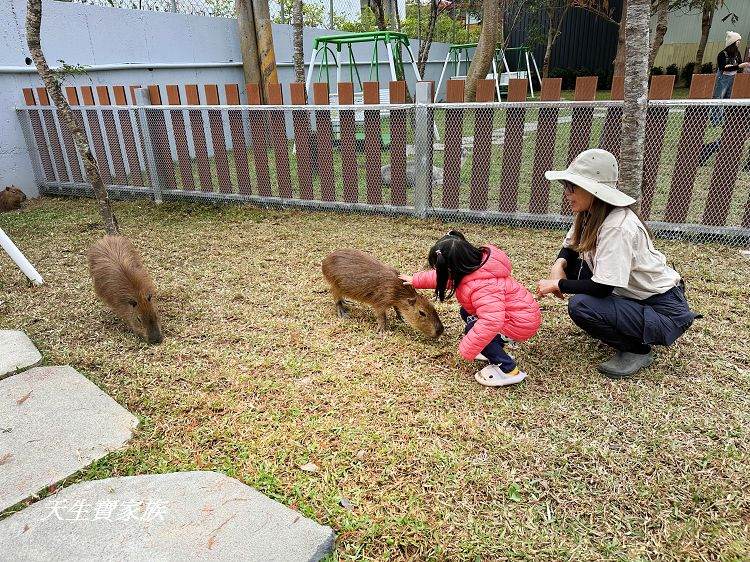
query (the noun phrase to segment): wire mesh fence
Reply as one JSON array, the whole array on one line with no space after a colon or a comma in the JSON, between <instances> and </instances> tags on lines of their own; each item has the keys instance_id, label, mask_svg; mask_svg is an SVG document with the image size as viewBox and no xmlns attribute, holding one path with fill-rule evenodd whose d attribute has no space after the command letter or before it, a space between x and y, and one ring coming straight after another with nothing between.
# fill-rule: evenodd
<instances>
[{"instance_id":1,"label":"wire mesh fence","mask_svg":"<svg viewBox=\"0 0 750 562\"><path fill-rule=\"evenodd\" d=\"M628 148L620 146L622 102L609 101L588 102L540 102L469 104L403 104L340 106L93 106L73 107L101 167L103 179L113 195L145 196L163 200L245 201L263 205L367 212L565 229L572 219L561 189L544 179L545 170L565 168L575 155L589 147L601 147L617 153ZM744 244L750 240L750 100L651 101L647 117L642 212L659 236ZM72 140L52 108L34 107L19 110L41 189L45 193L90 194Z\"/></svg>"}]
</instances>

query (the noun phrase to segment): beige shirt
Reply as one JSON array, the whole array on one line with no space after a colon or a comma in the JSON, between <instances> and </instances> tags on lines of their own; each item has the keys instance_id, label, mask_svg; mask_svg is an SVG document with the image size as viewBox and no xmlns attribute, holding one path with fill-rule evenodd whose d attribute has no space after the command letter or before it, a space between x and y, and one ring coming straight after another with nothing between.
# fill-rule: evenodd
<instances>
[{"instance_id":1,"label":"beige shirt","mask_svg":"<svg viewBox=\"0 0 750 562\"><path fill-rule=\"evenodd\" d=\"M656 294L662 294L674 287L680 282L680 275L666 264L666 257L654 247L652 240L636 215L626 207L614 208L604 221L598 233L596 250L592 252L585 252L582 257L593 272L592 280L597 283L613 286L615 295L639 300L643 300ZM571 227L562 246L569 247L572 243L573 227Z\"/></svg>"}]
</instances>

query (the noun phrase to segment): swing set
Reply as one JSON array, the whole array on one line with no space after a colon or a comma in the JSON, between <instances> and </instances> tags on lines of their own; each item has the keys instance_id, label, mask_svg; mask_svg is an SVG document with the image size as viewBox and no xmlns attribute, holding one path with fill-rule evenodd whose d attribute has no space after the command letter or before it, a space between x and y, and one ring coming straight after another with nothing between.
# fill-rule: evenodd
<instances>
[{"instance_id":1,"label":"swing set","mask_svg":"<svg viewBox=\"0 0 750 562\"><path fill-rule=\"evenodd\" d=\"M534 98L534 88L532 78L532 64L539 84L541 84L541 78L533 52L525 46L507 48L497 47L492 62L492 72L485 78L494 80L497 98L501 102L501 89L507 91L510 78L517 78L528 79L531 97ZM471 60L476 49L478 43L468 43L464 44L450 45L435 92L435 103L450 64L453 68L452 78L457 79L465 79ZM515 71L511 72L506 55L512 59L515 54ZM466 73L462 72L462 64L466 64ZM498 68L501 64L505 72L498 72ZM525 66L525 70L520 70Z\"/></svg>"}]
</instances>

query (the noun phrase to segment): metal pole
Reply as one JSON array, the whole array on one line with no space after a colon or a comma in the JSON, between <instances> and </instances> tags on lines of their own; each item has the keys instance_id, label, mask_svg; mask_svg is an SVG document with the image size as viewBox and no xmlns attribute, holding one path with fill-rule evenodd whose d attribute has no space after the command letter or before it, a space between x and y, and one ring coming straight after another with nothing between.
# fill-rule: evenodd
<instances>
[{"instance_id":1,"label":"metal pole","mask_svg":"<svg viewBox=\"0 0 750 562\"><path fill-rule=\"evenodd\" d=\"M335 1L331 0L329 2L329 21L330 28L332 31L335 27L334 26L334 2Z\"/></svg>"},{"instance_id":2,"label":"metal pole","mask_svg":"<svg viewBox=\"0 0 750 562\"><path fill-rule=\"evenodd\" d=\"M154 150L147 121L146 112L146 107L151 105L149 93L147 88L139 88L135 90L138 116L137 120L141 135L144 142L146 164L151 180L151 185L154 196L154 200L157 204L162 202L162 189L161 180L156 165Z\"/></svg>"},{"instance_id":3,"label":"metal pole","mask_svg":"<svg viewBox=\"0 0 750 562\"><path fill-rule=\"evenodd\" d=\"M429 82L419 82L416 84L415 129L414 139L415 147L415 181L414 198L415 214L422 219L427 217L427 198L432 179L432 170L429 164L429 152L433 149L431 141L431 132L432 126L431 119L432 115L428 105L431 100Z\"/></svg>"},{"instance_id":4,"label":"metal pole","mask_svg":"<svg viewBox=\"0 0 750 562\"><path fill-rule=\"evenodd\" d=\"M176 0L171 0L171 2L172 12L175 13L177 12Z\"/></svg>"}]
</instances>

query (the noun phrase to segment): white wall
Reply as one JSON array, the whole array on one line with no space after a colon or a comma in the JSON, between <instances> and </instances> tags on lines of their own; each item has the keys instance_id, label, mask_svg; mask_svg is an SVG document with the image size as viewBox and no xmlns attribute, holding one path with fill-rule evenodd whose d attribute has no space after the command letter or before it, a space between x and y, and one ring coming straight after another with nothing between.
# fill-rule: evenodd
<instances>
[{"instance_id":1,"label":"white wall","mask_svg":"<svg viewBox=\"0 0 750 562\"><path fill-rule=\"evenodd\" d=\"M237 23L234 19L102 7L65 2L45 1L43 5L42 44L49 63L53 65L63 59L67 64L94 66L87 73L66 79L65 85L83 85L214 84L222 84L243 82ZM29 56L24 32L26 0L3 0L0 4L0 163L0 187L14 183L32 196L38 193L29 156L15 109L24 106L22 87L41 87L41 81L25 60ZM284 95L288 95L286 84L293 81L292 60L292 31L290 26L274 26L274 38L280 81L284 85ZM433 44L425 78L437 81L448 45ZM313 37L331 33L321 29L305 29L305 50L307 55L311 54ZM97 66L123 63L140 65L136 68L116 70L98 70ZM368 61L370 52L364 45L357 45L355 49L357 60ZM199 66L208 63L234 63L234 67L208 68ZM185 64L188 68L162 68L163 64ZM387 76L387 64L381 67L381 76ZM418 47L415 41L411 48L416 54Z\"/></svg>"}]
</instances>

